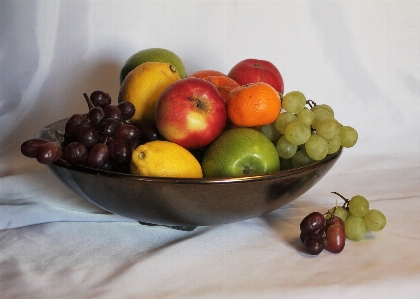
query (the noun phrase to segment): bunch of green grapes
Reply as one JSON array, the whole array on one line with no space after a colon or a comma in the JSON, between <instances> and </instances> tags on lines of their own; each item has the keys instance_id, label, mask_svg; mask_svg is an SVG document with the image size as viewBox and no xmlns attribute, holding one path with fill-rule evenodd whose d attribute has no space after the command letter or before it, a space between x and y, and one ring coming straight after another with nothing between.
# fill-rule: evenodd
<instances>
[{"instance_id":1,"label":"bunch of green grapes","mask_svg":"<svg viewBox=\"0 0 420 299\"><path fill-rule=\"evenodd\" d=\"M313 101L307 100L304 94L299 91L292 91L283 96L282 101L282 110L276 121L271 124L261 127L260 131L272 140L276 145L279 156L282 161L282 169L293 168L305 166L324 159L327 155L336 153L342 147L349 148L354 146L358 139L358 133L352 126L344 126L335 119L333 110L329 105L325 104L316 105Z\"/></svg>"},{"instance_id":2,"label":"bunch of green grapes","mask_svg":"<svg viewBox=\"0 0 420 299\"><path fill-rule=\"evenodd\" d=\"M326 219L330 218L332 215L340 217L344 222L346 238L355 241L359 241L363 239L367 231L380 231L386 226L386 217L382 212L376 209L371 209L369 201L363 195L356 195L349 199L347 199L338 193L331 192L338 195L346 202L341 207L337 206L330 209L326 215Z\"/></svg>"},{"instance_id":3,"label":"bunch of green grapes","mask_svg":"<svg viewBox=\"0 0 420 299\"><path fill-rule=\"evenodd\" d=\"M319 255L325 248L333 253L338 253L343 250L347 239L355 241L359 241L363 239L367 231L372 231L376 232L382 230L386 224L386 217L381 211L374 209L370 209L369 203L367 199L360 195L353 196L350 200L345 198L337 192L332 192L344 199L345 203L341 206L337 205L329 210L324 214L317 212L312 212L303 219L300 224L300 238L307 253L313 255Z\"/></svg>"}]
</instances>

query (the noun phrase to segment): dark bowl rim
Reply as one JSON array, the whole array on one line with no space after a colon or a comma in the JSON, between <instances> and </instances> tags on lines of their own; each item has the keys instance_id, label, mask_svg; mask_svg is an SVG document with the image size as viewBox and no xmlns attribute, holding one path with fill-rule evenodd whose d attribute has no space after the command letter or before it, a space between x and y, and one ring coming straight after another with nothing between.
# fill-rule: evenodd
<instances>
[{"instance_id":1,"label":"dark bowl rim","mask_svg":"<svg viewBox=\"0 0 420 299\"><path fill-rule=\"evenodd\" d=\"M92 175L110 177L118 179L126 179L140 181L161 183L196 184L228 183L266 180L294 175L314 169L328 163L332 160L337 159L341 156L343 149L341 146L340 149L336 153L327 155L324 159L309 165L301 167L286 170L282 170L275 172L261 175L249 176L227 177L201 178L173 178L163 177L141 176L125 173L100 169L96 169L85 166L70 164L61 158L52 164L52 165L70 170ZM58 123L68 119L67 117L50 124L39 130L36 136L38 138L41 132L46 130Z\"/></svg>"}]
</instances>

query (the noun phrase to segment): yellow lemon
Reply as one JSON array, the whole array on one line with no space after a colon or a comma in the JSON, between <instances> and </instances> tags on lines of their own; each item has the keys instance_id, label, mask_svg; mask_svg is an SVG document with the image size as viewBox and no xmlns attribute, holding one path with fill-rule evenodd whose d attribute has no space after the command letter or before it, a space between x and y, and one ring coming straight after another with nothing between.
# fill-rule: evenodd
<instances>
[{"instance_id":1,"label":"yellow lemon","mask_svg":"<svg viewBox=\"0 0 420 299\"><path fill-rule=\"evenodd\" d=\"M175 66L169 63L157 62L145 62L134 69L126 76L120 87L118 102L127 101L132 103L135 107L136 111L131 121L133 123L139 122L141 120L146 120L155 121L155 109L156 103L162 93L166 88L166 87L181 79Z\"/></svg>"},{"instance_id":2,"label":"yellow lemon","mask_svg":"<svg viewBox=\"0 0 420 299\"><path fill-rule=\"evenodd\" d=\"M130 172L136 175L158 177L193 178L202 178L203 176L201 166L196 158L185 148L175 143L167 141L155 140L139 146L133 151L130 166Z\"/></svg>"}]
</instances>

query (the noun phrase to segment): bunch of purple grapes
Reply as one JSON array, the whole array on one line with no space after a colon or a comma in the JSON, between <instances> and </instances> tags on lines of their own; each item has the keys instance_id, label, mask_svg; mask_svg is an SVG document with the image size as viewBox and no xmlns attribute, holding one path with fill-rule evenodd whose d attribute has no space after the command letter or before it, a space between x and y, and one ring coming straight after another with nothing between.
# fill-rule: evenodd
<instances>
[{"instance_id":1,"label":"bunch of purple grapes","mask_svg":"<svg viewBox=\"0 0 420 299\"><path fill-rule=\"evenodd\" d=\"M303 219L300 224L300 239L304 245L306 253L313 255L318 255L323 251L325 247L332 253L339 253L344 249L346 236L345 235L344 223L341 218L333 215L326 221L324 215L319 212L312 212Z\"/></svg>"},{"instance_id":2,"label":"bunch of purple grapes","mask_svg":"<svg viewBox=\"0 0 420 299\"><path fill-rule=\"evenodd\" d=\"M116 105L111 104L111 97L105 92L98 90L93 92L90 96L84 95L89 107L88 114L73 114L65 124L64 139L62 145L40 138L31 139L22 144L21 151L25 156L37 159L39 163L46 164L53 163L61 158L73 165L83 165L92 168L110 170L120 172L129 172L129 164L132 152L136 147L149 141L160 139L160 136L153 122L143 121L135 125L128 122L135 115L135 106L129 102L121 102Z\"/></svg>"}]
</instances>

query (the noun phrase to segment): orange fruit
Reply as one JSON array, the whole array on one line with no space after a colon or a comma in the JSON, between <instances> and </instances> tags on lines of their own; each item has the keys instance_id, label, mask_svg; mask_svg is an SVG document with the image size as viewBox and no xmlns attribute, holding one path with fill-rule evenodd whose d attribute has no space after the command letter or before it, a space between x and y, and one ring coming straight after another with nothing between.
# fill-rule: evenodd
<instances>
[{"instance_id":1,"label":"orange fruit","mask_svg":"<svg viewBox=\"0 0 420 299\"><path fill-rule=\"evenodd\" d=\"M222 76L218 75L220 76L209 76L202 78L205 80L211 83L216 86L216 87L220 93L225 103L227 102L227 98L230 92L235 88L240 86L241 85L234 80L228 77L223 75Z\"/></svg>"},{"instance_id":2,"label":"orange fruit","mask_svg":"<svg viewBox=\"0 0 420 299\"><path fill-rule=\"evenodd\" d=\"M235 125L243 127L251 127L265 125L269 124L275 121L280 113L281 107L281 102L279 94L271 85L263 82L257 82L249 84L242 85L233 89L230 93L227 100L227 111L229 120Z\"/></svg>"},{"instance_id":3,"label":"orange fruit","mask_svg":"<svg viewBox=\"0 0 420 299\"><path fill-rule=\"evenodd\" d=\"M214 76L226 76L225 74L219 71L215 70L200 70L188 75L188 77L205 78L203 77Z\"/></svg>"}]
</instances>

